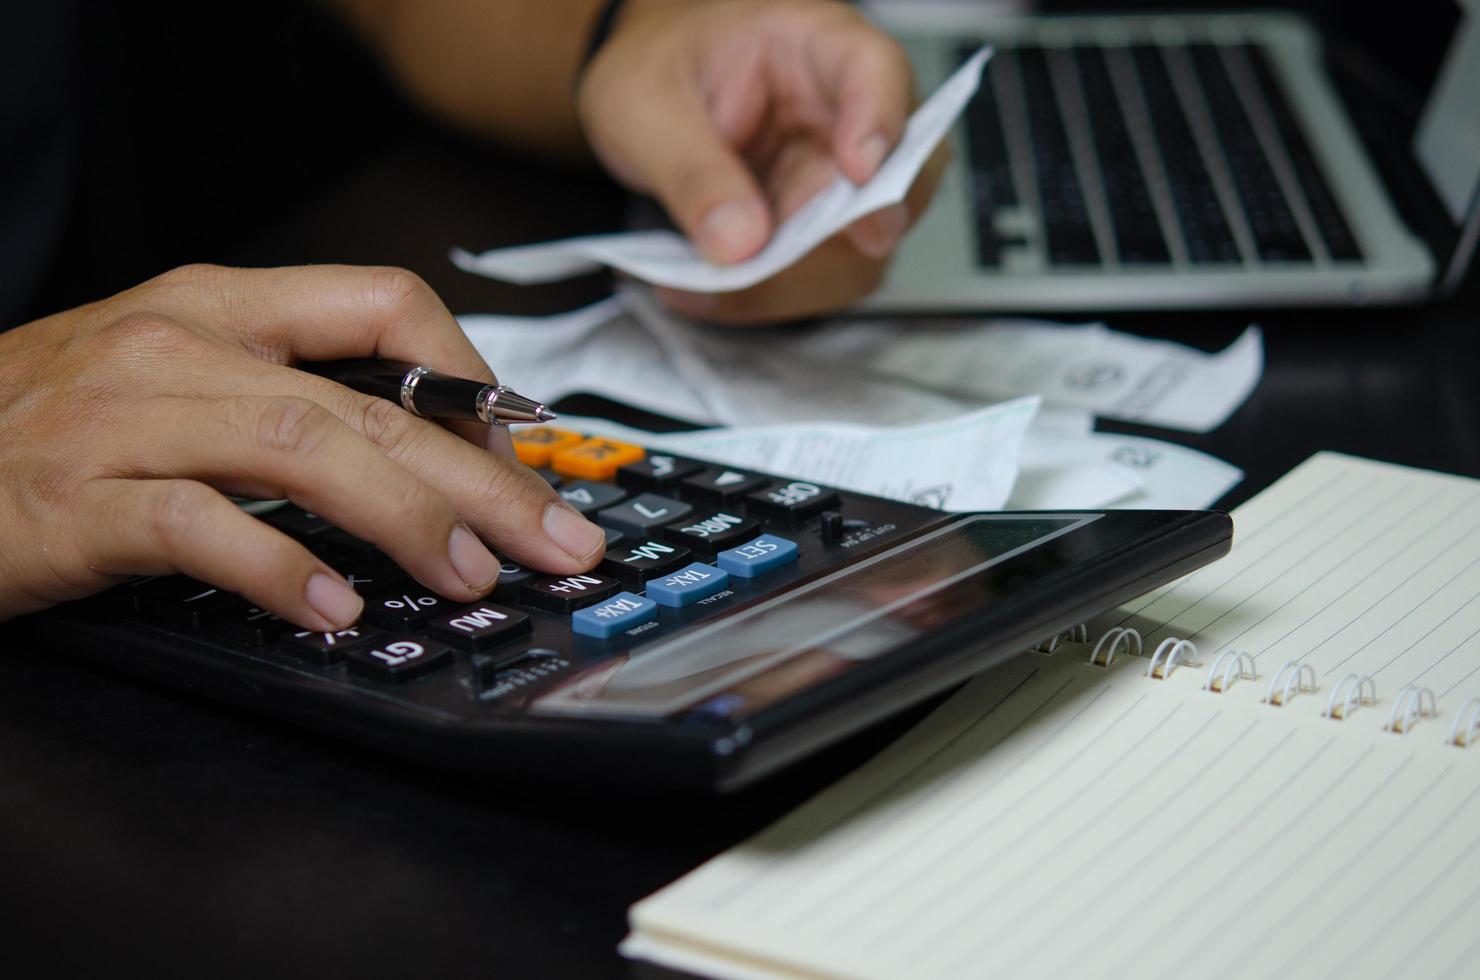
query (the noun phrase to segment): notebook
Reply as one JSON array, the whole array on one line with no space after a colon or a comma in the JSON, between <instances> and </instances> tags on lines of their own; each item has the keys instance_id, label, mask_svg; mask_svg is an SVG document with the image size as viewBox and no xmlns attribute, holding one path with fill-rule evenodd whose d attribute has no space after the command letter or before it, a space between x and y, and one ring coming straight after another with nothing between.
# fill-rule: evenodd
<instances>
[{"instance_id":1,"label":"notebook","mask_svg":"<svg viewBox=\"0 0 1480 980\"><path fill-rule=\"evenodd\" d=\"M1439 976L1471 971L1480 943L1474 923L1480 889L1480 676L1480 482L1322 452L1235 512L1235 545L1229 557L1062 636L970 684L880 756L758 835L634 906L623 953L716 977L1229 977L1340 977Z\"/></svg>"}]
</instances>

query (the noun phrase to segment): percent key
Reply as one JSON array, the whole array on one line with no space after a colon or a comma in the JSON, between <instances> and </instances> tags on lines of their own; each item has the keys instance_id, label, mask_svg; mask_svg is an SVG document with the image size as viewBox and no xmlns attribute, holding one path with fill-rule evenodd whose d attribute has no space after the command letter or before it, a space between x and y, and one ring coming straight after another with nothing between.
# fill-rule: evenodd
<instances>
[{"instance_id":1,"label":"percent key","mask_svg":"<svg viewBox=\"0 0 1480 980\"><path fill-rule=\"evenodd\" d=\"M431 617L451 610L452 604L440 597L415 589L402 589L392 592L379 593L367 599L364 615L365 620L374 624L393 629L418 623Z\"/></svg>"}]
</instances>

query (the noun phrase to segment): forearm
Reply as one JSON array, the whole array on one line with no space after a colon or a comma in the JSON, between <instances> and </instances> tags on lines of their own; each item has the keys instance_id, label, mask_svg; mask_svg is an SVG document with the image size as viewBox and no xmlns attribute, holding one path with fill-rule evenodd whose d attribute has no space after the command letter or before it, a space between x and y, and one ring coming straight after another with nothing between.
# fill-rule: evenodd
<instances>
[{"instance_id":1,"label":"forearm","mask_svg":"<svg viewBox=\"0 0 1480 980\"><path fill-rule=\"evenodd\" d=\"M464 129L548 153L571 156L582 152L583 143L573 101L574 83L601 0L328 0L379 52L405 89L430 111Z\"/></svg>"}]
</instances>

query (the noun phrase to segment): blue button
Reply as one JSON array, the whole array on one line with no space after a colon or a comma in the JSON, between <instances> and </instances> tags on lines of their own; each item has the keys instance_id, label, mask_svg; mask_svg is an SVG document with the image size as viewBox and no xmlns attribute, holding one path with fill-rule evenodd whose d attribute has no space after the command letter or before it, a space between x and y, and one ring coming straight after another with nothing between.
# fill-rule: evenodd
<instances>
[{"instance_id":1,"label":"blue button","mask_svg":"<svg viewBox=\"0 0 1480 980\"><path fill-rule=\"evenodd\" d=\"M729 576L726 572L706 564L695 562L675 572L649 580L645 586L648 597L665 606L682 607L698 601L721 590L728 584Z\"/></svg>"},{"instance_id":2,"label":"blue button","mask_svg":"<svg viewBox=\"0 0 1480 980\"><path fill-rule=\"evenodd\" d=\"M798 558L799 550L796 542L768 534L764 534L743 545L719 552L716 561L719 566L730 573L743 577L753 577L794 561Z\"/></svg>"},{"instance_id":3,"label":"blue button","mask_svg":"<svg viewBox=\"0 0 1480 980\"><path fill-rule=\"evenodd\" d=\"M642 624L657 617L657 607L654 601L631 592L624 591L603 602L578 610L572 615L573 629L577 634L599 639L607 639L620 632Z\"/></svg>"}]
</instances>

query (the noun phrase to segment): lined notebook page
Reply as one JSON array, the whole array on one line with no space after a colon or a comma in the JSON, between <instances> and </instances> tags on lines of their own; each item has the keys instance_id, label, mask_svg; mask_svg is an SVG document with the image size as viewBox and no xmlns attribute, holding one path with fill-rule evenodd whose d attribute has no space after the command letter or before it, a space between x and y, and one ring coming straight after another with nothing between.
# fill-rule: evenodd
<instances>
[{"instance_id":1,"label":"lined notebook page","mask_svg":"<svg viewBox=\"0 0 1480 980\"><path fill-rule=\"evenodd\" d=\"M1321 453L1238 511L1231 556L1091 624L1090 639L1115 626L1140 629L1149 655L1166 637L1192 639L1200 666L1178 665L1162 680L1145 677L1148 657L1120 656L1108 669L1087 663L1092 644L1065 643L1051 656L1031 654L969 685L886 753L769 829L634 907L625 951L723 977L1183 976L1379 977L1460 973L1480 954L1480 936L1470 923L1480 906L1480 751L1449 743L1450 719L1480 681L1480 482ZM1397 694L1412 683L1431 689L1438 709L1397 734L1386 727ZM1339 720L1323 716L1330 692L1347 674L1370 675L1376 703L1354 706ZM1317 686L1273 706L1263 701L1274 673L1291 660L1310 665ZM1202 687L1219 653L1246 652L1258 672L1215 692Z\"/></svg>"}]
</instances>

